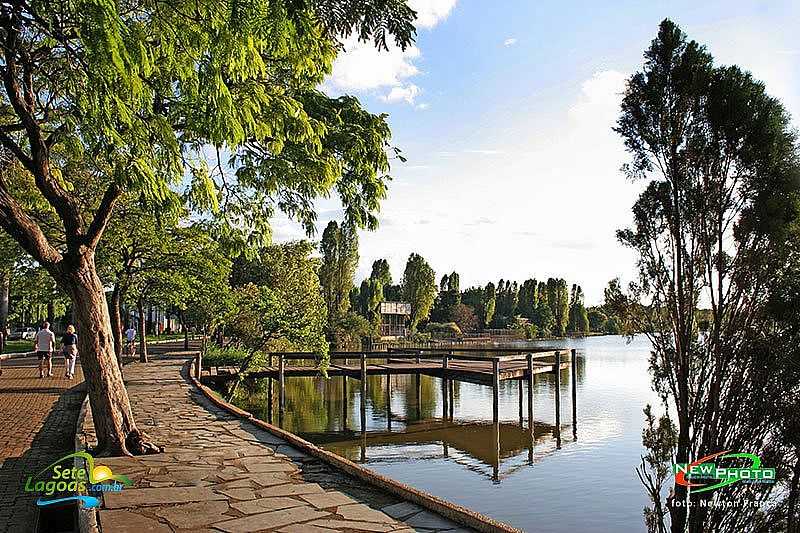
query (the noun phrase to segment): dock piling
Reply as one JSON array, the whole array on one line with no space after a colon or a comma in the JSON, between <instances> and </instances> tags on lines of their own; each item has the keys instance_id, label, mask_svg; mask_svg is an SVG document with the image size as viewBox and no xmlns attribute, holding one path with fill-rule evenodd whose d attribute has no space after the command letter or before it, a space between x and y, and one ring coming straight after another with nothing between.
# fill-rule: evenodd
<instances>
[{"instance_id":1,"label":"dock piling","mask_svg":"<svg viewBox=\"0 0 800 533\"><path fill-rule=\"evenodd\" d=\"M362 353L360 354L361 370L361 432L365 437L366 431L366 412L367 390L367 371L366 354Z\"/></svg>"},{"instance_id":2,"label":"dock piling","mask_svg":"<svg viewBox=\"0 0 800 533\"><path fill-rule=\"evenodd\" d=\"M391 376L387 371L386 376L386 392L387 426L387 430L391 431L391 386Z\"/></svg>"},{"instance_id":3,"label":"dock piling","mask_svg":"<svg viewBox=\"0 0 800 533\"><path fill-rule=\"evenodd\" d=\"M341 377L342 387L342 426L343 430L347 430L348 408L348 389L347 376L343 374Z\"/></svg>"},{"instance_id":4,"label":"dock piling","mask_svg":"<svg viewBox=\"0 0 800 533\"><path fill-rule=\"evenodd\" d=\"M530 444L529 451L529 463L533 464L533 449L535 440L534 429L534 409L533 386L533 381L534 377L533 370L533 354L529 353L527 355L527 369L528 379L527 383L528 403L528 424Z\"/></svg>"},{"instance_id":5,"label":"dock piling","mask_svg":"<svg viewBox=\"0 0 800 533\"><path fill-rule=\"evenodd\" d=\"M555 363L554 367L555 379L555 429L557 446L560 450L561 445L560 422L560 379L561 351L555 351Z\"/></svg>"},{"instance_id":6,"label":"dock piling","mask_svg":"<svg viewBox=\"0 0 800 533\"><path fill-rule=\"evenodd\" d=\"M279 415L282 424L283 415L285 407L285 360L282 354L278 356L278 370L279 392Z\"/></svg>"},{"instance_id":7,"label":"dock piling","mask_svg":"<svg viewBox=\"0 0 800 533\"><path fill-rule=\"evenodd\" d=\"M572 403L572 416L573 436L574 440L577 440L577 355L577 349L571 349L571 381Z\"/></svg>"}]
</instances>

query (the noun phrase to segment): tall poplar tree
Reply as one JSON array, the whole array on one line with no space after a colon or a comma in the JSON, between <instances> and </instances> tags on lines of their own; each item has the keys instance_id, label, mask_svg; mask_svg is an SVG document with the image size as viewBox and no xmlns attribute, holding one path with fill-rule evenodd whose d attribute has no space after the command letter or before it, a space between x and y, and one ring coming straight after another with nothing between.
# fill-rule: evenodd
<instances>
[{"instance_id":1,"label":"tall poplar tree","mask_svg":"<svg viewBox=\"0 0 800 533\"><path fill-rule=\"evenodd\" d=\"M638 472L653 503L644 513L650 531L757 531L791 530L796 525L800 458L797 439L786 430L798 427L796 412L800 390L795 350L784 348L796 336L791 325L773 316L773 302L789 303L785 281L796 275L800 186L800 160L796 136L781 102L767 94L764 85L736 66L714 66L710 53L666 19L644 55L644 67L629 78L616 130L623 138L632 161L625 167L628 177L648 182L633 207L634 226L618 232L620 242L636 251L639 277L626 295L617 284L610 284L608 293L629 329L646 332L653 346L650 365L654 389L664 401L665 415L656 423L648 405L647 453ZM782 485L731 485L722 490L730 501L770 502L733 509L700 505L712 493L691 491L676 480L668 500L663 501L664 464L686 463L722 450L756 454L785 477ZM701 332L698 309L702 303L712 310Z\"/></svg>"},{"instance_id":2,"label":"tall poplar tree","mask_svg":"<svg viewBox=\"0 0 800 533\"><path fill-rule=\"evenodd\" d=\"M358 240L356 230L352 223L344 223L340 225L335 221L330 221L324 230L320 244L320 251L322 255L322 262L319 272L320 281L327 308L327 316L329 333L333 332L335 324L344 317L350 307L350 292L353 286L353 281L359 258L358 251Z\"/></svg>"},{"instance_id":3,"label":"tall poplar tree","mask_svg":"<svg viewBox=\"0 0 800 533\"><path fill-rule=\"evenodd\" d=\"M412 307L410 322L410 331L415 332L420 322L428 317L437 293L435 277L435 273L422 256L413 253L408 257L402 281L402 292L404 301L410 303Z\"/></svg>"}]
</instances>

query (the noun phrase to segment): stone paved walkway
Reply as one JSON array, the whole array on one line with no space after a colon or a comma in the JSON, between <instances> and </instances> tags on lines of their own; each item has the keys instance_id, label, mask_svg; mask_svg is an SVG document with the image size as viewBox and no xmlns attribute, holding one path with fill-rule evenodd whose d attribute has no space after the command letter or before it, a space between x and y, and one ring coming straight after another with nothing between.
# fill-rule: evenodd
<instances>
[{"instance_id":1,"label":"stone paved walkway","mask_svg":"<svg viewBox=\"0 0 800 533\"><path fill-rule=\"evenodd\" d=\"M125 367L125 378L139 427L166 448L163 454L131 458L98 459L99 463L109 465L114 472L128 475L135 486L114 494L105 494L98 520L102 532L126 533L153 532L201 532L220 531L230 533L265 531L278 531L282 533L327 533L351 531L382 532L410 532L467 531L442 517L382 492L331 468L257 426L233 416L215 406L189 383L181 369L185 359L169 359L165 357L146 364L134 363ZM91 441L91 420L86 420L87 439Z\"/></svg>"},{"instance_id":2,"label":"stone paved walkway","mask_svg":"<svg viewBox=\"0 0 800 533\"><path fill-rule=\"evenodd\" d=\"M76 367L76 378L71 380L61 377L63 373L62 358L58 357L54 359L53 378L39 379L37 361L33 358L25 358L3 361L0 385L0 532L30 532L36 513L35 496L28 496L23 491L25 477L37 472L61 456L73 451L75 426L83 395L82 374L79 366Z\"/></svg>"}]
</instances>

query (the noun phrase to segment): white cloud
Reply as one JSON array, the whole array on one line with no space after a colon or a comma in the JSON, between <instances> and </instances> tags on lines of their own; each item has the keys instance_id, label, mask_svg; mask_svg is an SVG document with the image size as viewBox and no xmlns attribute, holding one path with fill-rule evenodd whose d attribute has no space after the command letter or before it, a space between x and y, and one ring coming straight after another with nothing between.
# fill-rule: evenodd
<instances>
[{"instance_id":1,"label":"white cloud","mask_svg":"<svg viewBox=\"0 0 800 533\"><path fill-rule=\"evenodd\" d=\"M414 24L419 28L424 28L428 29L432 28L447 17L452 10L456 3L456 0L409 0L408 5L417 12L417 18Z\"/></svg>"},{"instance_id":2,"label":"white cloud","mask_svg":"<svg viewBox=\"0 0 800 533\"><path fill-rule=\"evenodd\" d=\"M387 95L381 97L382 100L386 102L395 102L404 101L410 104L414 104L414 100L421 92L418 86L410 83L404 86L400 85L394 86Z\"/></svg>"},{"instance_id":3,"label":"white cloud","mask_svg":"<svg viewBox=\"0 0 800 533\"><path fill-rule=\"evenodd\" d=\"M347 91L366 92L390 89L380 97L384 102L405 102L413 106L416 96L422 92L420 88L407 80L421 72L415 63L421 56L420 49L413 45L402 50L392 41L387 42L388 50L378 50L371 41L361 42L353 34L343 41L344 51L338 55L334 63L332 73L325 82L324 87L327 92ZM410 0L409 5L419 13L415 23L417 27L430 29L446 18L456 4L456 0ZM420 104L417 109L426 109L428 104Z\"/></svg>"},{"instance_id":4,"label":"white cloud","mask_svg":"<svg viewBox=\"0 0 800 533\"><path fill-rule=\"evenodd\" d=\"M420 110L425 110L429 108L429 104L424 102L417 105L416 108Z\"/></svg>"},{"instance_id":5,"label":"white cloud","mask_svg":"<svg viewBox=\"0 0 800 533\"><path fill-rule=\"evenodd\" d=\"M614 123L619 113L620 104L623 92L625 88L626 76L618 71L607 70L597 72L589 79L582 83L580 99L568 109L568 116L577 122L595 125L609 129Z\"/></svg>"},{"instance_id":6,"label":"white cloud","mask_svg":"<svg viewBox=\"0 0 800 533\"><path fill-rule=\"evenodd\" d=\"M517 39L515 38L508 38L503 41L503 44L505 47L509 47L514 45L517 43Z\"/></svg>"},{"instance_id":7,"label":"white cloud","mask_svg":"<svg viewBox=\"0 0 800 533\"><path fill-rule=\"evenodd\" d=\"M401 85L404 80L419 73L418 68L411 62L420 56L420 50L415 46L410 46L404 51L392 43L388 43L388 51L378 50L371 41L361 42L354 36L350 36L343 42L344 52L340 53L334 62L333 71L327 82L339 89L361 91Z\"/></svg>"}]
</instances>

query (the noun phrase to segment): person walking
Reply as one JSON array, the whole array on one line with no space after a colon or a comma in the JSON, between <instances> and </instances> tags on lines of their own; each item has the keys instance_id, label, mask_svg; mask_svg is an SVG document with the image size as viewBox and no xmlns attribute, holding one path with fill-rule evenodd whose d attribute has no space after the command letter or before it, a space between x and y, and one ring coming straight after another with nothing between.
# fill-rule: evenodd
<instances>
[{"instance_id":1,"label":"person walking","mask_svg":"<svg viewBox=\"0 0 800 533\"><path fill-rule=\"evenodd\" d=\"M74 375L75 362L78 354L77 347L77 336L73 325L68 325L66 333L62 339L62 353L65 359L65 377L68 379L72 379Z\"/></svg>"},{"instance_id":2,"label":"person walking","mask_svg":"<svg viewBox=\"0 0 800 533\"><path fill-rule=\"evenodd\" d=\"M125 333L126 338L127 342L127 350L129 356L135 356L136 349L135 345L135 341L137 332L134 328L132 324L131 324Z\"/></svg>"},{"instance_id":3,"label":"person walking","mask_svg":"<svg viewBox=\"0 0 800 533\"><path fill-rule=\"evenodd\" d=\"M41 329L37 333L35 339L36 349L39 362L39 377L44 379L45 375L44 369L47 368L47 377L52 377L52 362L51 360L56 341L54 333L50 330L50 326L49 322L44 322Z\"/></svg>"}]
</instances>

